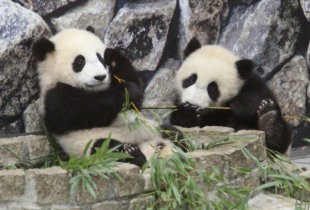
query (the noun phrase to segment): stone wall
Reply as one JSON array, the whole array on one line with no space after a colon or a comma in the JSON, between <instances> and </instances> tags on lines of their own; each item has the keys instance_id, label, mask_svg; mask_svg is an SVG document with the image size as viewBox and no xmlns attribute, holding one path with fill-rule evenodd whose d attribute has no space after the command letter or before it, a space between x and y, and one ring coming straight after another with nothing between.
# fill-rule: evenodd
<instances>
[{"instance_id":1,"label":"stone wall","mask_svg":"<svg viewBox=\"0 0 310 210\"><path fill-rule=\"evenodd\" d=\"M109 180L99 177L95 177L94 180L97 186L96 193L96 198L92 197L86 190L84 191L80 187L76 192L70 193L70 182L71 174L59 167L55 167L38 169L22 169L0 170L0 209L5 210L34 210L39 209L56 210L75 210L118 209L122 210L133 209L144 209L147 204L154 201L153 195L146 195L154 190L150 180L150 173L147 169L142 175L138 166L124 163L118 163L114 169L122 177L122 181L110 175ZM209 150L197 150L188 154L192 158L196 159L200 168L212 170L214 166L218 167L224 175L225 180L230 183L254 188L260 185L258 174L256 169L257 165L253 160L245 158L240 148L241 145L245 146L255 157L262 161L266 158L265 150L262 146L264 141L264 133L260 131L241 131L234 133L232 129L221 127L207 127L202 129L192 128L183 131L194 139L196 138L195 144L207 143L230 138L235 140L235 143L215 147ZM25 137L11 138L4 138L0 139L0 165L8 167L13 164L24 163L46 156L49 152L48 141L44 136L29 135ZM234 167L246 167L252 169L251 173L243 176L237 175Z\"/></svg>"},{"instance_id":2,"label":"stone wall","mask_svg":"<svg viewBox=\"0 0 310 210\"><path fill-rule=\"evenodd\" d=\"M309 75L310 53L309 41L310 37L310 4L305 0L296 1L286 0L205 0L107 0L103 1L91 0L1 0L0 6L0 135L19 133L30 133L42 131L40 118L37 112L36 101L39 92L35 66L31 53L31 48L34 41L43 36L48 37L59 30L70 27L86 28L90 24L96 29L96 33L111 47L115 48L128 57L145 78L146 90L145 105L171 105L173 96L173 84L171 80L182 59L182 52L187 42L193 37L197 37L203 44L216 43L226 46L241 57L251 58L258 64L256 70L274 91L285 115L310 116L310 96ZM302 138L306 137L310 138L309 123L297 120L288 120L293 129L294 146L303 145Z\"/></svg>"}]
</instances>

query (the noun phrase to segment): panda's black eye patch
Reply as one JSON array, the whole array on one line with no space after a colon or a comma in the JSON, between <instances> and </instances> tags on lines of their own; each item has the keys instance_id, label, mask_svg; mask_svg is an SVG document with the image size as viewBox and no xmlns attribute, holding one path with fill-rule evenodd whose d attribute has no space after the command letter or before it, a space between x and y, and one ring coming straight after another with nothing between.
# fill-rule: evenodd
<instances>
[{"instance_id":1,"label":"panda's black eye patch","mask_svg":"<svg viewBox=\"0 0 310 210\"><path fill-rule=\"evenodd\" d=\"M78 55L74 60L73 65L72 63L74 72L80 72L83 68L85 65L85 57L81 55Z\"/></svg>"},{"instance_id":2,"label":"panda's black eye patch","mask_svg":"<svg viewBox=\"0 0 310 210\"><path fill-rule=\"evenodd\" d=\"M209 84L207 88L208 93L210 98L214 101L215 101L219 98L220 94L217 83L214 81L210 83Z\"/></svg>"},{"instance_id":3,"label":"panda's black eye patch","mask_svg":"<svg viewBox=\"0 0 310 210\"><path fill-rule=\"evenodd\" d=\"M103 57L98 53L96 53L98 60L102 63L104 67L106 67Z\"/></svg>"},{"instance_id":4,"label":"panda's black eye patch","mask_svg":"<svg viewBox=\"0 0 310 210\"><path fill-rule=\"evenodd\" d=\"M193 74L187 78L183 80L182 85L182 86L184 89L189 87L194 84L197 80L197 74Z\"/></svg>"}]
</instances>

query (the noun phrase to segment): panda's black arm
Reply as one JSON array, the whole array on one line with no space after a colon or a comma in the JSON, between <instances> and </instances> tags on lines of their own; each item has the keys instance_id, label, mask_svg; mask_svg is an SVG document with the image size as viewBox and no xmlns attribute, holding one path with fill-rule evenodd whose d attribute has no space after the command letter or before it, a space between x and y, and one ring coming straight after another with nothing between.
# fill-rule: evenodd
<instances>
[{"instance_id":1,"label":"panda's black arm","mask_svg":"<svg viewBox=\"0 0 310 210\"><path fill-rule=\"evenodd\" d=\"M121 68L117 69L119 70L114 70L113 73L112 78L112 82L111 86L115 86L119 85L119 81L115 78L119 78L125 82L125 85L130 97L130 99L135 105L138 109L140 109L142 105L143 95L143 84L141 79L137 73L136 71L135 71L131 68L127 68L125 72L121 70L123 69Z\"/></svg>"},{"instance_id":2,"label":"panda's black arm","mask_svg":"<svg viewBox=\"0 0 310 210\"><path fill-rule=\"evenodd\" d=\"M194 127L199 125L200 119L197 112L195 108L191 106L186 106L186 104L179 104L178 100L176 99L175 103L178 109L171 113L170 119L170 123L174 125L176 125L184 127Z\"/></svg>"},{"instance_id":3,"label":"panda's black arm","mask_svg":"<svg viewBox=\"0 0 310 210\"><path fill-rule=\"evenodd\" d=\"M232 111L234 114L234 116L243 121L250 122L257 121L257 113L258 107L263 99L271 99L275 102L275 98L273 94L270 89L269 89L261 78L254 74L255 75L252 75L241 89L238 95L230 101L227 105L231 107Z\"/></svg>"},{"instance_id":4,"label":"panda's black arm","mask_svg":"<svg viewBox=\"0 0 310 210\"><path fill-rule=\"evenodd\" d=\"M98 127L109 126L121 110L125 101L125 94L124 87L118 86L105 91L95 92L89 92L64 84L58 83L56 87L48 91L45 100L45 114L44 119L47 129L52 132L58 134L62 134L68 131Z\"/></svg>"},{"instance_id":5,"label":"panda's black arm","mask_svg":"<svg viewBox=\"0 0 310 210\"><path fill-rule=\"evenodd\" d=\"M200 115L200 122L199 126L201 127L208 126L229 126L230 120L232 116L232 114L231 110L216 110L208 109L204 109L199 111Z\"/></svg>"}]
</instances>

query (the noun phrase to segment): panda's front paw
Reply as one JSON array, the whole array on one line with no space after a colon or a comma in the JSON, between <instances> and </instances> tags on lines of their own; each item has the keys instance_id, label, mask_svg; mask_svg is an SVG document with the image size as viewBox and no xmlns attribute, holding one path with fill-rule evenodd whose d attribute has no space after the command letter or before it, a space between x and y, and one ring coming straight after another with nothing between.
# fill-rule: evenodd
<instances>
[{"instance_id":1,"label":"panda's front paw","mask_svg":"<svg viewBox=\"0 0 310 210\"><path fill-rule=\"evenodd\" d=\"M124 144L122 147L121 152L128 154L133 157L135 156L135 152L136 153L141 150L139 149L138 145L132 144Z\"/></svg>"},{"instance_id":2,"label":"panda's front paw","mask_svg":"<svg viewBox=\"0 0 310 210\"><path fill-rule=\"evenodd\" d=\"M192 104L188 102L184 102L186 103L182 103L180 106L184 109L192 110L198 112L200 109L200 107L196 105Z\"/></svg>"},{"instance_id":3,"label":"panda's front paw","mask_svg":"<svg viewBox=\"0 0 310 210\"><path fill-rule=\"evenodd\" d=\"M138 145L139 144L123 144L121 152L128 154L132 157L131 158L127 158L125 161L136 165L140 167L142 167L145 163L147 161L146 158L140 149Z\"/></svg>"},{"instance_id":4,"label":"panda's front paw","mask_svg":"<svg viewBox=\"0 0 310 210\"><path fill-rule=\"evenodd\" d=\"M277 114L278 110L277 104L272 100L270 99L265 99L263 100L262 100L258 108L257 113L257 114L259 118L268 113L272 113Z\"/></svg>"},{"instance_id":5,"label":"panda's front paw","mask_svg":"<svg viewBox=\"0 0 310 210\"><path fill-rule=\"evenodd\" d=\"M200 117L200 112L201 108L199 106L186 102L187 103L182 103L179 107L178 109L183 111L184 112L188 113L189 115L194 116L198 118Z\"/></svg>"}]
</instances>

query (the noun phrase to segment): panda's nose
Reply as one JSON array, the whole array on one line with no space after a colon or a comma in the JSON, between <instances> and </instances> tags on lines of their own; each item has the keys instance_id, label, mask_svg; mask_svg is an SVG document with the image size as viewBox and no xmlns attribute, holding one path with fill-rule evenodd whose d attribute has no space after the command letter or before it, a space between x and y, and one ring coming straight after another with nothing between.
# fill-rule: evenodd
<instances>
[{"instance_id":1,"label":"panda's nose","mask_svg":"<svg viewBox=\"0 0 310 210\"><path fill-rule=\"evenodd\" d=\"M97 75L99 76L95 76L94 78L99 81L103 81L106 77L106 75Z\"/></svg>"}]
</instances>

